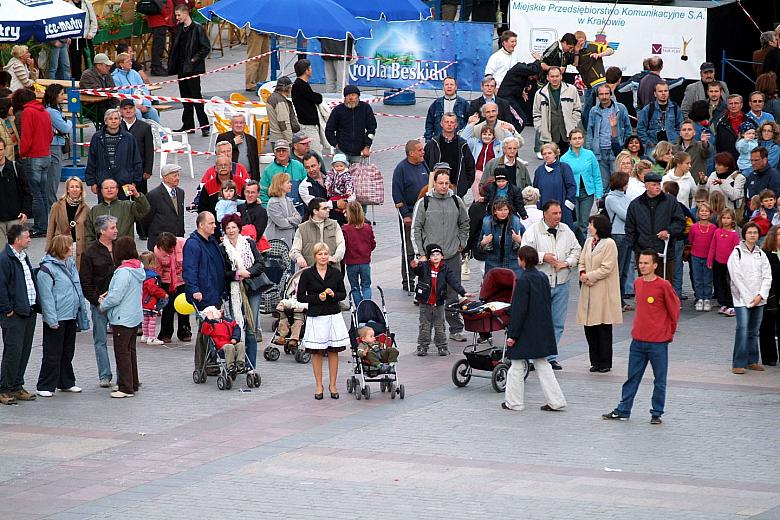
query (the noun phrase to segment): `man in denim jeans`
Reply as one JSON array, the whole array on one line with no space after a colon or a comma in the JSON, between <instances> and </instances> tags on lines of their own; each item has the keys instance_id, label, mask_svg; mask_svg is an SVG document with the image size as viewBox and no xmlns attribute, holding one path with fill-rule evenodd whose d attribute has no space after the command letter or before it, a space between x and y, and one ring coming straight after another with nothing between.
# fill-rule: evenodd
<instances>
[{"instance_id":1,"label":"man in denim jeans","mask_svg":"<svg viewBox=\"0 0 780 520\"><path fill-rule=\"evenodd\" d=\"M118 235L117 218L109 215L101 215L96 218L95 227L99 237L88 246L82 256L79 272L81 284L85 298L92 304L92 329L96 360L99 374L100 386L104 388L110 387L112 378L111 366L107 349L107 330L108 322L107 315L99 310L99 299L107 290L115 268L113 256L113 245Z\"/></svg>"},{"instance_id":2,"label":"man in denim jeans","mask_svg":"<svg viewBox=\"0 0 780 520\"><path fill-rule=\"evenodd\" d=\"M641 277L635 281L636 315L633 324L628 367L628 377L622 388L622 400L612 412L601 415L604 420L625 420L629 418L635 397L648 362L652 365L654 377L654 387L651 404L651 424L661 424L661 417L664 411L668 365L668 345L673 339L680 316L680 302L670 283L654 274L659 262L657 253L650 249L641 251L638 261L638 267Z\"/></svg>"}]
</instances>

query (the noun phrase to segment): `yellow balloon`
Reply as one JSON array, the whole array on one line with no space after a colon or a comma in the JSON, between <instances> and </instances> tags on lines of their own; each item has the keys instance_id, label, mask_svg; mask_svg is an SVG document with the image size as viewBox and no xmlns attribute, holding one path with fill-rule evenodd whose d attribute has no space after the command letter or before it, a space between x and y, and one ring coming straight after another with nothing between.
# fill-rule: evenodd
<instances>
[{"instance_id":1,"label":"yellow balloon","mask_svg":"<svg viewBox=\"0 0 780 520\"><path fill-rule=\"evenodd\" d=\"M175 298L174 303L174 307L176 311L180 314L186 315L190 315L194 313L196 309L190 302L186 300L185 294L180 294Z\"/></svg>"}]
</instances>

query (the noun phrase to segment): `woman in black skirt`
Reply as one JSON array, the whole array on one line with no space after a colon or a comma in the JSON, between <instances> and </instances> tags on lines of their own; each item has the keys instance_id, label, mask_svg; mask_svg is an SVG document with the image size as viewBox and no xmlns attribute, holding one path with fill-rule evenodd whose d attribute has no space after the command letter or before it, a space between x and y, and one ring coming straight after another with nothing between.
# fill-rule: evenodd
<instances>
[{"instance_id":1,"label":"woman in black skirt","mask_svg":"<svg viewBox=\"0 0 780 520\"><path fill-rule=\"evenodd\" d=\"M330 250L327 244L321 242L314 245L313 252L315 259L315 265L305 270L300 276L297 292L297 300L308 304L305 334L302 341L305 349L312 354L312 366L316 384L315 399L322 400L324 392L322 370L324 352L328 351L329 377L329 389L331 398L338 399L337 385L338 367L338 352L343 351L350 343L348 331L342 316L339 304L347 295L341 272L337 269L329 265Z\"/></svg>"}]
</instances>

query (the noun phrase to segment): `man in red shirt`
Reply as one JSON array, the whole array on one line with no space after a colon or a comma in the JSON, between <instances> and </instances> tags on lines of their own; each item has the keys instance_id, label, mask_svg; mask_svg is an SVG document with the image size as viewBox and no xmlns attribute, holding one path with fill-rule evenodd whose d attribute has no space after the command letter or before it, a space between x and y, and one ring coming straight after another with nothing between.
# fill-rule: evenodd
<instances>
[{"instance_id":1,"label":"man in red shirt","mask_svg":"<svg viewBox=\"0 0 780 520\"><path fill-rule=\"evenodd\" d=\"M651 404L651 424L661 424L661 416L664 410L668 364L668 344L673 340L680 314L680 302L670 283L654 274L658 264L657 252L650 250L643 250L639 256L638 267L641 277L635 281L636 315L633 324L628 367L628 377L622 388L622 400L612 412L601 415L604 420L625 420L629 418L635 397L648 362L652 365L654 377L654 387Z\"/></svg>"},{"instance_id":2,"label":"man in red shirt","mask_svg":"<svg viewBox=\"0 0 780 520\"><path fill-rule=\"evenodd\" d=\"M50 115L40 101L35 98L35 93L30 91L19 97L24 107L17 121L21 124L19 131L21 135L19 147L19 158L28 177L32 199L32 216L34 220L34 225L30 236L34 238L46 236L48 225L48 217L51 203L47 203L47 191L52 191L56 194L56 190L47 190L47 186L59 186L59 174L50 168L51 158L50 146L53 138L53 133Z\"/></svg>"}]
</instances>

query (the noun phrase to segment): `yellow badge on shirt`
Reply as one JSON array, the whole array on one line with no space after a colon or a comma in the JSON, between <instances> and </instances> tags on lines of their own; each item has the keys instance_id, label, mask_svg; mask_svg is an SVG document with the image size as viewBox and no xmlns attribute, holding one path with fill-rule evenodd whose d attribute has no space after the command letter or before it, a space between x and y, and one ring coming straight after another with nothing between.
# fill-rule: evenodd
<instances>
[{"instance_id":1,"label":"yellow badge on shirt","mask_svg":"<svg viewBox=\"0 0 780 520\"><path fill-rule=\"evenodd\" d=\"M651 304L655 302L654 297L651 296L647 298L647 302Z\"/></svg>"}]
</instances>

